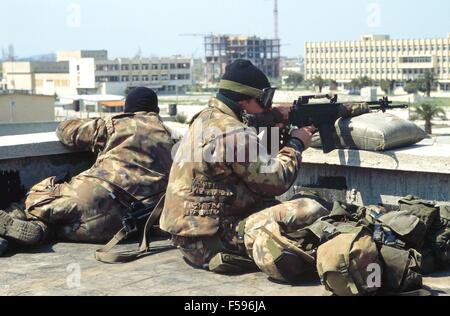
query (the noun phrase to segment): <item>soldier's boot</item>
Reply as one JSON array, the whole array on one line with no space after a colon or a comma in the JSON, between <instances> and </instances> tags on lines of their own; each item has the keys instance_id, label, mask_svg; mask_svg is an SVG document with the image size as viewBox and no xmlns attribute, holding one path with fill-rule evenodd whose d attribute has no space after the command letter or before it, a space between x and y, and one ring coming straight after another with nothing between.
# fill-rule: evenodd
<instances>
[{"instance_id":1,"label":"soldier's boot","mask_svg":"<svg viewBox=\"0 0 450 316\"><path fill-rule=\"evenodd\" d=\"M0 257L7 251L8 247L8 241L0 237Z\"/></svg>"},{"instance_id":2,"label":"soldier's boot","mask_svg":"<svg viewBox=\"0 0 450 316\"><path fill-rule=\"evenodd\" d=\"M37 245L43 241L45 236L44 227L35 222L19 220L20 219L15 219L7 213L3 211L0 211L0 237L6 238L14 241L21 245L30 246Z\"/></svg>"}]
</instances>

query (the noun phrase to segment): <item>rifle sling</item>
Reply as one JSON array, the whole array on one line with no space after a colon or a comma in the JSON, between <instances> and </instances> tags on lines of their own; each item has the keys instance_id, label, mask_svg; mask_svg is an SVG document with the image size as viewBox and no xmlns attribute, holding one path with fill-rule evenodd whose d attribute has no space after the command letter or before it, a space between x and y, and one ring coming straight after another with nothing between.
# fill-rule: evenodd
<instances>
[{"instance_id":1,"label":"rifle sling","mask_svg":"<svg viewBox=\"0 0 450 316\"><path fill-rule=\"evenodd\" d=\"M148 234L150 230L158 220L163 210L165 194L159 201L152 213L147 220L143 234L142 240L138 249L137 250L118 252L112 252L113 248L127 237L128 235L125 228L123 228L104 246L95 252L95 259L101 262L111 264L130 262L152 254L151 251L150 242L148 242ZM161 250L170 250L174 248L170 246Z\"/></svg>"}]
</instances>

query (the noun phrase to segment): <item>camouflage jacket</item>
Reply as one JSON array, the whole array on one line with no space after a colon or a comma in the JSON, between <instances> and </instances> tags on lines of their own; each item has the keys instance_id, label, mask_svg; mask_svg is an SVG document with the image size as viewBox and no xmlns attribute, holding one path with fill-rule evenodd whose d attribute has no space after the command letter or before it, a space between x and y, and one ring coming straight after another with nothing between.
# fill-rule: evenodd
<instances>
[{"instance_id":1,"label":"camouflage jacket","mask_svg":"<svg viewBox=\"0 0 450 316\"><path fill-rule=\"evenodd\" d=\"M89 175L105 180L104 185L110 189L110 182L139 199L151 196L165 191L172 162L171 151L174 144L170 132L165 126L157 114L140 112L135 114L122 114L105 119L101 119L69 120L61 123L57 130L57 135L61 142L69 147L93 152L98 155L95 164L88 170L75 178L89 181Z\"/></svg>"},{"instance_id":2,"label":"camouflage jacket","mask_svg":"<svg viewBox=\"0 0 450 316\"><path fill-rule=\"evenodd\" d=\"M216 234L223 223L232 218L244 218L252 214L262 203L266 199L284 194L293 184L297 177L301 161L301 152L289 147L283 148L275 158L265 160L258 156L250 160L251 147L251 140L258 142L256 131L247 129L247 127L228 106L216 99L212 99L210 107L202 112L194 119L188 132L180 144L176 155L169 180L165 206L160 223L162 229L176 236L189 237L212 236ZM244 156L239 150L245 149ZM269 165L271 169L269 173L266 169Z\"/></svg>"}]
</instances>

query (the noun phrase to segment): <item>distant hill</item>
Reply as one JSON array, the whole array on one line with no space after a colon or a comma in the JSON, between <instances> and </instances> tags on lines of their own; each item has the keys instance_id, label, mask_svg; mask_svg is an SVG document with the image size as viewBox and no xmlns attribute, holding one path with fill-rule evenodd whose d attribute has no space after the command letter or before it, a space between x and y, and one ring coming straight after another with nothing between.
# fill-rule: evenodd
<instances>
[{"instance_id":1,"label":"distant hill","mask_svg":"<svg viewBox=\"0 0 450 316\"><path fill-rule=\"evenodd\" d=\"M25 61L56 61L56 54L52 53L50 54L45 54L30 56L25 58L21 58L18 60Z\"/></svg>"},{"instance_id":2,"label":"distant hill","mask_svg":"<svg viewBox=\"0 0 450 316\"><path fill-rule=\"evenodd\" d=\"M56 54L52 53L50 54L45 54L29 56L29 57L18 58L17 61L56 61ZM3 62L2 58L1 60L0 58L0 63Z\"/></svg>"}]
</instances>

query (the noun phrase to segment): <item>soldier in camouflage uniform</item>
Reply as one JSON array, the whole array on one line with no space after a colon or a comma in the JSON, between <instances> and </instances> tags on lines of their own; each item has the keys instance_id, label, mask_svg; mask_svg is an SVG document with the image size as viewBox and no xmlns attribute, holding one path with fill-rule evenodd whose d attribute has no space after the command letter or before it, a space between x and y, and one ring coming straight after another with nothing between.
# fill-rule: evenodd
<instances>
[{"instance_id":1,"label":"soldier in camouflage uniform","mask_svg":"<svg viewBox=\"0 0 450 316\"><path fill-rule=\"evenodd\" d=\"M229 65L219 85L220 89L217 97L212 99L209 107L194 118L188 133L180 144L170 175L164 210L160 222L161 228L172 235L174 244L180 249L189 264L215 272L243 272L254 264L271 277L281 281L291 281L300 273L301 259L280 244L290 242L282 236L283 231L296 230L312 223L329 212L327 203L317 198L305 197L281 204L274 199L289 190L298 177L303 151L309 147L314 129L310 127L292 131L291 137L274 158L266 157L263 149L255 160L250 157L255 151L252 143L259 143L257 132L247 126L249 114L255 115L257 122L272 120L273 126L280 126L288 118L288 109L264 106L263 101L270 84L266 76L247 60L239 60Z\"/></svg>"},{"instance_id":2,"label":"soldier in camouflage uniform","mask_svg":"<svg viewBox=\"0 0 450 316\"><path fill-rule=\"evenodd\" d=\"M137 88L130 93L126 100L125 113L106 119L69 120L60 124L57 130L57 135L62 143L69 147L93 152L98 155L95 163L90 169L75 177L68 183L56 183L55 177L49 178L34 186L27 195L25 202L25 210L16 209L11 214L0 210L0 237L24 245L32 246L53 240L61 241L99 243L110 239L123 227L122 220L128 215L127 208L134 201L144 199L144 205L158 201L166 189L169 173L172 163L171 151L174 144L171 133L162 122L159 116L158 100L154 91L146 88Z\"/></svg>"}]
</instances>

